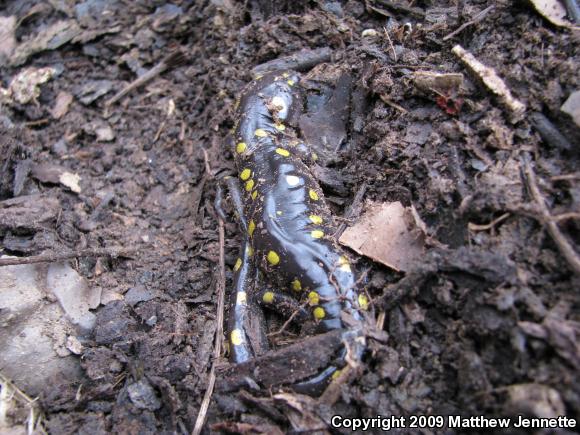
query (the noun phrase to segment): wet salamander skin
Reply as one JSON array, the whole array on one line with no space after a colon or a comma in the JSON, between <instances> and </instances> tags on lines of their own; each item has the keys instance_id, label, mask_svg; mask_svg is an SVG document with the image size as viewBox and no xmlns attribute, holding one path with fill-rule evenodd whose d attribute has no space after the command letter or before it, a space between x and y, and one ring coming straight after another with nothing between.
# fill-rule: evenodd
<instances>
[{"instance_id":1,"label":"wet salamander skin","mask_svg":"<svg viewBox=\"0 0 580 435\"><path fill-rule=\"evenodd\" d=\"M293 293L300 299L308 299L311 313L324 331L343 327L340 312L347 309L358 320L357 309L366 307L366 298L355 291L355 275L346 257L333 239L335 228L332 217L321 190L303 159L308 148L296 138L288 122L302 107L302 96L298 85L300 77L297 73L289 71L267 75L251 83L243 93L239 103L235 133L234 152L241 186L244 214L241 218L242 226L247 234L246 245L234 268L236 272L234 318L230 322L230 338L234 362L244 362L252 355L241 317L246 301L245 291L250 288L251 262L258 266L268 280L283 289ZM272 298L272 292L263 295Z\"/></svg>"}]
</instances>

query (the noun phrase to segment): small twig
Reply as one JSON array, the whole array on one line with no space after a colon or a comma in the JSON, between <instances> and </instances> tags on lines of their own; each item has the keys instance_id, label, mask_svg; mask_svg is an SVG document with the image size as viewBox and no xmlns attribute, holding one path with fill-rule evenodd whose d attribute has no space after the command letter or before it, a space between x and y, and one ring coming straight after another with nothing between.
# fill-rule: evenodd
<instances>
[{"instance_id":1,"label":"small twig","mask_svg":"<svg viewBox=\"0 0 580 435\"><path fill-rule=\"evenodd\" d=\"M580 180L580 172L576 172L576 173L565 174L551 177L549 178L553 181L571 181Z\"/></svg>"},{"instance_id":2,"label":"small twig","mask_svg":"<svg viewBox=\"0 0 580 435\"><path fill-rule=\"evenodd\" d=\"M580 219L580 213L572 212L567 212L569 213L564 213L557 215L553 215L552 217L555 221L559 222L572 219Z\"/></svg>"},{"instance_id":3,"label":"small twig","mask_svg":"<svg viewBox=\"0 0 580 435\"><path fill-rule=\"evenodd\" d=\"M82 257L104 257L106 256L115 258L120 257L131 258L131 254L137 251L139 249L135 247L133 248L92 248L79 250L71 252L59 253L45 253L33 256L14 258L0 258L0 267L7 266L30 264L49 262L55 262Z\"/></svg>"},{"instance_id":4,"label":"small twig","mask_svg":"<svg viewBox=\"0 0 580 435\"><path fill-rule=\"evenodd\" d=\"M498 224L507 219L510 215L510 213L504 213L504 214L493 220L490 223L486 224L481 224L468 223L468 226L469 230L474 231L485 231L489 230L493 228Z\"/></svg>"},{"instance_id":5,"label":"small twig","mask_svg":"<svg viewBox=\"0 0 580 435\"><path fill-rule=\"evenodd\" d=\"M491 5L474 16L472 20L468 21L462 25L454 31L442 38L443 42L453 37L464 30L466 28L481 21L495 6Z\"/></svg>"},{"instance_id":6,"label":"small twig","mask_svg":"<svg viewBox=\"0 0 580 435\"><path fill-rule=\"evenodd\" d=\"M143 85L168 69L184 62L185 58L182 52L178 50L171 53L167 56L158 64L132 82L112 97L106 101L105 106L108 107L118 101L133 90Z\"/></svg>"},{"instance_id":7,"label":"small twig","mask_svg":"<svg viewBox=\"0 0 580 435\"><path fill-rule=\"evenodd\" d=\"M297 309L296 309L280 328L276 331L266 335L269 337L274 337L279 335L283 333L296 316L301 312L301 309L305 308L308 304L308 300L307 300L299 306L301 307Z\"/></svg>"},{"instance_id":8,"label":"small twig","mask_svg":"<svg viewBox=\"0 0 580 435\"><path fill-rule=\"evenodd\" d=\"M394 102L389 98L385 95L381 94L380 97L383 102L388 105L405 114L408 113L408 110L406 109Z\"/></svg>"},{"instance_id":9,"label":"small twig","mask_svg":"<svg viewBox=\"0 0 580 435\"><path fill-rule=\"evenodd\" d=\"M393 53L393 58L396 63L398 60L396 52L391 39L388 31L385 26L383 29L389 43L389 45Z\"/></svg>"},{"instance_id":10,"label":"small twig","mask_svg":"<svg viewBox=\"0 0 580 435\"><path fill-rule=\"evenodd\" d=\"M353 201L347 209L343 218L342 217L343 221L334 235L334 239L338 240L347 227L347 224L354 215L358 210L366 192L367 186L366 182L363 182L354 197Z\"/></svg>"},{"instance_id":11,"label":"small twig","mask_svg":"<svg viewBox=\"0 0 580 435\"><path fill-rule=\"evenodd\" d=\"M216 377L215 372L216 363L221 355L223 335L223 326L225 299L225 252L224 254L225 238L224 221L218 217L219 235L219 279L217 285L218 300L217 315L217 324L216 333L214 341L214 347L213 360L209 375L208 385L191 435L199 435L203 427L215 385ZM208 169L209 167L209 162L205 162Z\"/></svg>"},{"instance_id":12,"label":"small twig","mask_svg":"<svg viewBox=\"0 0 580 435\"><path fill-rule=\"evenodd\" d=\"M545 200L536 182L536 176L529 162L529 154L526 153L523 158L524 164L524 170L530 192L539 209L541 215L541 219L547 227L548 232L551 236L562 254L570 266L576 274L580 275L580 258L571 245L561 232L550 212L546 205Z\"/></svg>"}]
</instances>

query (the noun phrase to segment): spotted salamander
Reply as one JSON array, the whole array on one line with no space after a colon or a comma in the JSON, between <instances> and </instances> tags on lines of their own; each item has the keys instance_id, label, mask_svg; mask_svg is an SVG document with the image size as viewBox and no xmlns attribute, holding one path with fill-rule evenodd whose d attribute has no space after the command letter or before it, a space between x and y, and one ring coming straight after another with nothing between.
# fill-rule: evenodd
<instances>
[{"instance_id":1,"label":"spotted salamander","mask_svg":"<svg viewBox=\"0 0 580 435\"><path fill-rule=\"evenodd\" d=\"M279 295L272 291L258 291L258 271L279 288L286 289L298 300L303 300L309 308L306 313L312 316L321 331L344 328L340 313L347 310L355 320L361 320L359 310L368 308L368 300L365 295L356 291L357 279L349 261L333 237L336 227L322 191L306 163L313 158L308 145L298 139L296 129L292 127L303 108L303 95L299 84L301 75L292 71L269 73L249 84L237 102L236 123L232 145L238 172L238 180L231 178L228 184L246 237L240 255L234 266L234 290L231 297L229 331L231 357L234 363L245 362L268 347L266 340L254 338L263 336L263 323L253 320L248 298L259 293L262 303L274 305L288 300L287 296ZM332 374L332 370L327 370L316 382Z\"/></svg>"}]
</instances>

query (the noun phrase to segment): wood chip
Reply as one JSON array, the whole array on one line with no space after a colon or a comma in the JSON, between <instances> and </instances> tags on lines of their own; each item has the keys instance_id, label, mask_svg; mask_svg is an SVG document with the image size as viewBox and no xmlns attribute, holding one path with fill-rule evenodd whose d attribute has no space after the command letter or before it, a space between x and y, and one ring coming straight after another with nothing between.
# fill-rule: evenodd
<instances>
[{"instance_id":1,"label":"wood chip","mask_svg":"<svg viewBox=\"0 0 580 435\"><path fill-rule=\"evenodd\" d=\"M73 100L73 96L69 93L64 91L60 91L56 99L55 104L51 111L53 118L58 119L62 118L68 111L71 104Z\"/></svg>"},{"instance_id":2,"label":"wood chip","mask_svg":"<svg viewBox=\"0 0 580 435\"><path fill-rule=\"evenodd\" d=\"M502 105L508 109L511 113L513 121L521 120L526 109L526 106L512 95L511 92L505 83L499 76L494 69L486 66L476 59L474 56L459 45L452 47L452 52L459 58L472 73L479 77L482 82L488 89L494 93Z\"/></svg>"}]
</instances>

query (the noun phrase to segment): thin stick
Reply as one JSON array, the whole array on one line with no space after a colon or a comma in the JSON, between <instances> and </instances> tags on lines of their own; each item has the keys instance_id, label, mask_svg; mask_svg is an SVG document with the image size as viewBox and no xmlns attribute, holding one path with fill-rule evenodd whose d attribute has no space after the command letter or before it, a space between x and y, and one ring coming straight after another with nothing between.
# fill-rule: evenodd
<instances>
[{"instance_id":1,"label":"thin stick","mask_svg":"<svg viewBox=\"0 0 580 435\"><path fill-rule=\"evenodd\" d=\"M393 53L393 58L396 63L398 61L396 52L391 39L388 30L387 31L386 27L383 27L384 32L387 38L391 49Z\"/></svg>"},{"instance_id":2,"label":"thin stick","mask_svg":"<svg viewBox=\"0 0 580 435\"><path fill-rule=\"evenodd\" d=\"M199 435L203 427L213 392L216 378L215 371L216 362L221 354L223 334L224 304L225 306L225 256L224 252L225 238L224 223L222 219L218 217L219 231L219 243L220 247L219 258L219 280L217 284L218 299L217 316L217 325L216 334L214 342L214 357L210 371L207 388L191 435Z\"/></svg>"},{"instance_id":3,"label":"thin stick","mask_svg":"<svg viewBox=\"0 0 580 435\"><path fill-rule=\"evenodd\" d=\"M552 217L555 221L559 222L572 219L580 219L580 213L570 212L566 212L568 213L564 213L557 215L553 215Z\"/></svg>"},{"instance_id":4,"label":"thin stick","mask_svg":"<svg viewBox=\"0 0 580 435\"><path fill-rule=\"evenodd\" d=\"M380 94L382 95L379 95L382 101L388 105L396 109L405 114L409 111L398 104L394 102L384 94Z\"/></svg>"},{"instance_id":5,"label":"thin stick","mask_svg":"<svg viewBox=\"0 0 580 435\"><path fill-rule=\"evenodd\" d=\"M466 28L481 21L494 7L493 4L475 15L473 19L465 23L458 28L441 39L445 41L453 37L462 31Z\"/></svg>"},{"instance_id":6,"label":"thin stick","mask_svg":"<svg viewBox=\"0 0 580 435\"><path fill-rule=\"evenodd\" d=\"M529 155L524 156L524 169L530 191L534 200L539 208L543 222L547 227L548 232L551 236L562 254L570 266L576 274L580 275L580 259L570 243L561 232L556 222L552 217L544 198L540 191L536 181L536 176L529 163Z\"/></svg>"},{"instance_id":7,"label":"thin stick","mask_svg":"<svg viewBox=\"0 0 580 435\"><path fill-rule=\"evenodd\" d=\"M351 204L347 209L343 218L345 220L341 224L336 232L333 236L335 240L338 240L347 227L347 223L344 222L350 222L350 220L358 210L366 192L367 186L366 182L363 183L358 190Z\"/></svg>"},{"instance_id":8,"label":"thin stick","mask_svg":"<svg viewBox=\"0 0 580 435\"><path fill-rule=\"evenodd\" d=\"M510 215L510 213L504 213L499 217L491 221L490 223L486 224L480 224L468 223L468 226L469 230L474 231L486 231L493 228L498 224L507 219Z\"/></svg>"},{"instance_id":9,"label":"thin stick","mask_svg":"<svg viewBox=\"0 0 580 435\"><path fill-rule=\"evenodd\" d=\"M14 258L0 258L0 267L5 266L9 266L40 263L49 262L55 262L82 257L105 257L105 256L114 258L119 257L131 258L131 254L139 250L136 248L92 248L63 253L45 253L34 256Z\"/></svg>"},{"instance_id":10,"label":"thin stick","mask_svg":"<svg viewBox=\"0 0 580 435\"><path fill-rule=\"evenodd\" d=\"M296 316L300 313L301 309L305 308L308 304L308 301L305 301L300 307L299 309L296 309L280 328L276 331L267 335L269 337L274 337L283 333Z\"/></svg>"},{"instance_id":11,"label":"thin stick","mask_svg":"<svg viewBox=\"0 0 580 435\"><path fill-rule=\"evenodd\" d=\"M565 174L551 177L549 178L553 181L571 181L580 180L580 172L576 172L576 173Z\"/></svg>"},{"instance_id":12,"label":"thin stick","mask_svg":"<svg viewBox=\"0 0 580 435\"><path fill-rule=\"evenodd\" d=\"M166 56L161 62L139 77L132 82L112 97L106 101L105 106L108 107L118 101L133 90L143 85L165 71L169 68L177 65L183 62L186 59L181 51L175 51Z\"/></svg>"}]
</instances>

